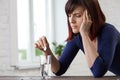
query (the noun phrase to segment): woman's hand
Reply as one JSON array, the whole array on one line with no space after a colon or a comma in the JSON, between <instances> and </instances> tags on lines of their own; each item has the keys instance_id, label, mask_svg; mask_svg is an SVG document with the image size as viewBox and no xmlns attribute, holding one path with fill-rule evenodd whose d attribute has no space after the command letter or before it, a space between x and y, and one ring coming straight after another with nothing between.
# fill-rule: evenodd
<instances>
[{"instance_id":1,"label":"woman's hand","mask_svg":"<svg viewBox=\"0 0 120 80\"><path fill-rule=\"evenodd\" d=\"M38 38L40 39L35 42L35 47L42 51L45 55L47 55L51 53L51 51L49 47L49 44L45 36L40 37L42 38Z\"/></svg>"},{"instance_id":2,"label":"woman's hand","mask_svg":"<svg viewBox=\"0 0 120 80\"><path fill-rule=\"evenodd\" d=\"M92 25L92 21L90 15L89 15L87 10L85 10L83 14L83 20L81 25L80 26L80 33L83 34L81 33L85 33L89 34L91 25Z\"/></svg>"}]
</instances>

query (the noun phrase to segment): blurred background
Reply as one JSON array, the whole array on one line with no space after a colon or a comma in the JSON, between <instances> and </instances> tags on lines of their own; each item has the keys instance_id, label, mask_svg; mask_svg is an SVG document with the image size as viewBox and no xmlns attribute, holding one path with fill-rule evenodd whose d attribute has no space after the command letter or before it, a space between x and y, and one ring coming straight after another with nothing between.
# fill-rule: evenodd
<instances>
[{"instance_id":1,"label":"blurred background","mask_svg":"<svg viewBox=\"0 0 120 80\"><path fill-rule=\"evenodd\" d=\"M65 4L67 0L0 0L0 76L39 76L39 65L40 67L39 60L39 56L42 55L40 51L34 48L34 42L40 38L38 37L44 36L42 35L46 36L49 42L51 48L54 53L54 48L52 43L55 42L59 45L59 44L64 46L65 44L65 40L67 36L67 22L66 15L64 10ZM120 1L118 0L99 0L102 9L105 14L107 21L105 22L108 22L112 24L120 31L120 15L119 17L120 11L119 6ZM68 70L64 75L65 76L73 76L92 75L86 63L85 57L84 56L80 50ZM113 74L109 72L108 71L106 75L113 75Z\"/></svg>"}]
</instances>

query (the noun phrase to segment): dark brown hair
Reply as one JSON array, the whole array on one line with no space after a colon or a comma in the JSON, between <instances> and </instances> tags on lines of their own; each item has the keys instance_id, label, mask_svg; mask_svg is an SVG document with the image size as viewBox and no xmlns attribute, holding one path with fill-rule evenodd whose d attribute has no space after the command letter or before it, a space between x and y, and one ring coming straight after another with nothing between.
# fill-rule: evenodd
<instances>
[{"instance_id":1,"label":"dark brown hair","mask_svg":"<svg viewBox=\"0 0 120 80\"><path fill-rule=\"evenodd\" d=\"M96 37L99 33L102 27L102 26L105 22L105 17L100 7L98 0L68 0L65 6L65 11L67 16L68 26L68 34L67 41L71 40L76 34L73 33L71 28L70 25L68 18L68 14L72 13L75 9L75 8L80 6L81 7L82 7L87 10L91 17L92 21L93 22L91 27L90 30L90 39L93 40L95 39L93 38L97 38Z\"/></svg>"}]
</instances>

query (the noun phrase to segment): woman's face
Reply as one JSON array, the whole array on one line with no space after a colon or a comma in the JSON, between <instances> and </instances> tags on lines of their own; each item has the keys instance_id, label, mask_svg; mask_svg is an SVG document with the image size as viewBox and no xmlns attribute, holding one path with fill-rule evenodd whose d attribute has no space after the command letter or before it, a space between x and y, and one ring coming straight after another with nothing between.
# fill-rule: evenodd
<instances>
[{"instance_id":1,"label":"woman's face","mask_svg":"<svg viewBox=\"0 0 120 80\"><path fill-rule=\"evenodd\" d=\"M82 16L84 12L84 8L82 7L77 7L72 13L68 15L69 22L72 30L74 34L75 33L79 33L80 27L81 24L83 19Z\"/></svg>"}]
</instances>

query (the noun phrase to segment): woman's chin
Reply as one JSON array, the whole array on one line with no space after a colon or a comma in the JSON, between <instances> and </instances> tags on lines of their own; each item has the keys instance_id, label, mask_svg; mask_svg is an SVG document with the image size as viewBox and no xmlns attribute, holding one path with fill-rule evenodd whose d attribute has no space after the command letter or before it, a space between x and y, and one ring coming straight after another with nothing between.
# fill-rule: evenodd
<instances>
[{"instance_id":1,"label":"woman's chin","mask_svg":"<svg viewBox=\"0 0 120 80\"><path fill-rule=\"evenodd\" d=\"M75 34L79 33L79 31L73 31L74 35Z\"/></svg>"}]
</instances>

